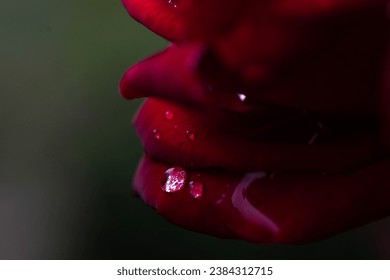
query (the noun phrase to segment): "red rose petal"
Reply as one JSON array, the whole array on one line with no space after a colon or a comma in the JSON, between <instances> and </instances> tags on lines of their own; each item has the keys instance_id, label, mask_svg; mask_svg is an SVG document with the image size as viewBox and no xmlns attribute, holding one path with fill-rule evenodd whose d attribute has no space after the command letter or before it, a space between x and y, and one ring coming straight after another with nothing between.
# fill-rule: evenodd
<instances>
[{"instance_id":1,"label":"red rose petal","mask_svg":"<svg viewBox=\"0 0 390 280\"><path fill-rule=\"evenodd\" d=\"M341 114L372 114L376 109L375 93L377 94L384 62L387 51L386 47L389 33L389 27L388 22L383 11L362 16L350 16L348 21L343 18L334 17L314 19L310 18L288 18L282 16L275 11L259 18L254 11L252 18L246 16L228 35L216 37L211 47L221 65L218 69L214 66L213 70L227 68L230 72L234 69L242 83L237 90L246 93L248 102L259 104L276 104L280 106L292 107L320 111L330 111ZM200 71L206 71L204 78L212 81L216 79L209 69L205 67Z\"/></svg>"},{"instance_id":2,"label":"red rose petal","mask_svg":"<svg viewBox=\"0 0 390 280\"><path fill-rule=\"evenodd\" d=\"M226 107L240 111L244 110L248 107L240 101L234 93L227 92L213 91L208 84L202 81L196 73L205 51L203 45L197 44L190 44L187 46L182 46L172 45L162 52L129 68L121 80L120 85L120 93L124 98L129 99L152 96L180 102L198 105L218 107Z\"/></svg>"},{"instance_id":3,"label":"red rose petal","mask_svg":"<svg viewBox=\"0 0 390 280\"><path fill-rule=\"evenodd\" d=\"M174 45L165 50L161 53L154 56L131 67L124 75L120 83L120 89L121 95L127 99L131 99L153 95L169 99L179 100L188 100L192 102L199 102L204 99L205 90L195 75L193 75L192 69L196 67L196 58L191 58L200 56L203 50L201 46L188 49L180 49Z\"/></svg>"},{"instance_id":4,"label":"red rose petal","mask_svg":"<svg viewBox=\"0 0 390 280\"><path fill-rule=\"evenodd\" d=\"M383 155L383 147L375 140L377 136L371 131L372 135L370 137L365 130L359 134L346 138L338 139L334 137L322 143L308 144L317 130L311 124L305 123L305 118L299 118L290 122L280 123L260 114L256 116L245 117L245 115L215 110L209 111L204 109L187 107L155 99L149 98L141 108L135 119L134 125L147 154L154 159L190 167L222 167L229 170L253 171L260 170L315 170L323 172L335 172L353 168L374 160ZM175 117L167 122L165 112L171 112ZM189 130L196 134L196 138L192 140L188 138ZM264 140L271 137L274 132L278 135L269 142ZM160 133L157 140L154 134L156 129ZM275 126L272 131L268 126Z\"/></svg>"},{"instance_id":5,"label":"red rose petal","mask_svg":"<svg viewBox=\"0 0 390 280\"><path fill-rule=\"evenodd\" d=\"M184 20L182 16L173 6L168 3L168 0L151 0L147 1L143 0L122 0L123 5L131 16L138 21L154 32L163 37L171 41L175 41L183 37L183 33L185 35Z\"/></svg>"},{"instance_id":6,"label":"red rose petal","mask_svg":"<svg viewBox=\"0 0 390 280\"><path fill-rule=\"evenodd\" d=\"M259 54L240 44L235 47L230 44L231 49L236 51L222 55L223 51L216 47L192 43L171 46L164 51L130 68L122 79L120 88L123 96L129 99L144 96L152 96L182 102L223 107L241 111L268 105L307 110L340 115L371 115L377 110L377 106L381 74L385 60L388 28L384 18L379 17L368 24L360 23L352 28L341 38L321 48L315 48L302 57L301 53L305 48L296 53L290 44L280 44L281 48L274 52ZM255 76L255 80L247 84L241 77L242 73ZM232 64L238 67L235 71L226 67L231 59L239 61ZM243 93L246 97L245 102L238 102L237 93ZM248 40L247 46L256 46L261 43ZM285 58L284 62L280 60L269 60L270 57ZM267 54L268 59L264 62L260 57ZM300 41L305 42L312 37L307 37ZM242 53L236 49L241 45ZM245 62L252 61L250 65ZM235 59L233 53L237 53Z\"/></svg>"},{"instance_id":7,"label":"red rose petal","mask_svg":"<svg viewBox=\"0 0 390 280\"><path fill-rule=\"evenodd\" d=\"M321 239L383 217L390 214L390 205L387 200L390 193L389 180L386 174L390 167L390 161L385 161L377 164L342 176L323 177L316 175L288 175L272 179L254 174L231 173L212 171L192 170L188 175L190 179L195 178L203 183L205 188L203 197L199 199L193 198L188 189L184 188L180 192L166 193L161 190L161 179L167 169L172 166L162 163L154 162L145 157L140 164L134 180L135 189L148 204L156 209L158 213L168 220L188 229L227 238L239 238L262 243L286 243L307 242Z\"/></svg>"},{"instance_id":8,"label":"red rose petal","mask_svg":"<svg viewBox=\"0 0 390 280\"><path fill-rule=\"evenodd\" d=\"M277 9L283 11L286 15L303 16L319 17L330 16L344 16L354 14L354 13L365 14L373 12L384 11L386 6L387 0L373 0L369 1L365 0L286 0L282 1L277 1L273 4Z\"/></svg>"}]
</instances>

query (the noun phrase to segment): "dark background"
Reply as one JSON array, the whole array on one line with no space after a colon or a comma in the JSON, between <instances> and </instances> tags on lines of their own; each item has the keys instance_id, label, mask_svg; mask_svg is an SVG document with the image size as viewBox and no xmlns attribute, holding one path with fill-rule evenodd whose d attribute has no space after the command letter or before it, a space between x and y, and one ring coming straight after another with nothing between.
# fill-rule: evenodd
<instances>
[{"instance_id":1,"label":"dark background","mask_svg":"<svg viewBox=\"0 0 390 280\"><path fill-rule=\"evenodd\" d=\"M141 154L140 145L131 127L131 118L140 102L122 100L118 94L118 81L128 66L164 47L167 43L130 19L118 0L51 0L23 1L3 1L0 10L0 204L0 259L162 259L166 258L185 259L344 259L390 258L390 218L315 244L295 246L263 246L240 241L222 240L184 230L166 222L140 200L132 196L131 189L132 175Z\"/></svg>"}]
</instances>

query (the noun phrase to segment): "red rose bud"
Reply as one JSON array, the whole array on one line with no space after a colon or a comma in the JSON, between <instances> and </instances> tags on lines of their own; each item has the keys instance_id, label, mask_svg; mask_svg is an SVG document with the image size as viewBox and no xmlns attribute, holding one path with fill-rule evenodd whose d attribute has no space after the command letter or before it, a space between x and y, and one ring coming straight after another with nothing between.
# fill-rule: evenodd
<instances>
[{"instance_id":1,"label":"red rose bud","mask_svg":"<svg viewBox=\"0 0 390 280\"><path fill-rule=\"evenodd\" d=\"M123 0L125 7L134 18L158 34L175 43L165 50L131 67L122 78L119 91L127 99L148 97L133 121L145 152L134 178L135 191L165 219L188 229L226 238L238 238L261 243L292 243L319 240L390 215L389 184L390 107L388 69L388 43L389 27L386 15L386 1L344 0L279 0L275 1L159 0L143 1Z\"/></svg>"}]
</instances>

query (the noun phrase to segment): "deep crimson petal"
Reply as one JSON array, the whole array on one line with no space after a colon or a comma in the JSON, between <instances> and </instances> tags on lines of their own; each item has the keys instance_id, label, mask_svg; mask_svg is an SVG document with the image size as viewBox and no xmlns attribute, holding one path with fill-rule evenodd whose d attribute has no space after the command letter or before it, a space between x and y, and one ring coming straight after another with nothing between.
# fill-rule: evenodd
<instances>
[{"instance_id":1,"label":"deep crimson petal","mask_svg":"<svg viewBox=\"0 0 390 280\"><path fill-rule=\"evenodd\" d=\"M283 11L287 14L292 14L296 16L307 16L316 17L334 15L341 15L357 13L368 13L372 11L384 11L386 6L387 0L374 0L370 1L362 0L286 0L284 1L278 1L274 4L279 10Z\"/></svg>"},{"instance_id":2,"label":"deep crimson petal","mask_svg":"<svg viewBox=\"0 0 390 280\"><path fill-rule=\"evenodd\" d=\"M154 32L167 39L171 41L175 41L183 37L185 33L183 16L171 5L169 5L168 1L160 0L151 0L147 1L143 0L122 0L122 2L129 14L135 19L141 23Z\"/></svg>"},{"instance_id":3,"label":"deep crimson petal","mask_svg":"<svg viewBox=\"0 0 390 280\"><path fill-rule=\"evenodd\" d=\"M376 139L377 135L372 130L368 132L364 130L351 136L339 139L335 136L325 141L320 138L328 137L318 127L319 120L312 119L308 122L306 116L283 115L279 117L260 114L247 116L241 114L218 110L210 110L199 108L179 105L169 102L149 98L143 105L135 118L134 125L147 154L154 159L184 166L201 168L222 167L227 170L252 172L258 170L316 170L322 172L338 172L357 167L381 157L384 149ZM308 144L315 134L318 142L311 145ZM172 116L168 121L165 116L167 112ZM193 138L189 139L187 133L193 133ZM154 135L155 131L159 132L158 140ZM288 120L280 121L280 117ZM341 124L343 131L345 126Z\"/></svg>"},{"instance_id":4,"label":"deep crimson petal","mask_svg":"<svg viewBox=\"0 0 390 280\"><path fill-rule=\"evenodd\" d=\"M390 205L387 200L390 193L387 171L390 167L390 161L385 161L359 171L341 176L323 177L319 176L297 175L286 176L273 180L252 174L231 174L196 170L190 171L188 176L203 183L205 187L205 193L201 198L195 199L185 190L174 193L164 193L161 189L162 180L164 173L171 165L152 161L146 157L141 163L134 179L135 189L147 203L156 209L163 217L172 222L188 229L227 238L240 238L255 242L268 243L286 243L307 242L325 238L338 233L384 217L390 214ZM239 192L235 193L236 188L240 187ZM241 195L244 199L236 198Z\"/></svg>"},{"instance_id":5,"label":"deep crimson petal","mask_svg":"<svg viewBox=\"0 0 390 280\"><path fill-rule=\"evenodd\" d=\"M240 111L253 107L263 107L267 105L308 110L343 115L364 115L371 114L377 110L377 99L386 50L388 29L383 18L379 17L368 25L364 23L356 26L340 39L325 48L316 49L305 53L305 59L300 60L301 56L287 58L279 53L275 55L286 60L264 62L252 60L263 68L266 75L248 84L244 80L240 80L240 71L246 71L239 67L235 70L228 69L213 50L203 44L194 43L173 45L162 52L130 68L122 79L120 88L123 96L129 99L139 97L152 96L180 102L225 107ZM236 95L239 91L247 96L246 102L239 102ZM253 56L249 56L242 61L250 60ZM243 53L251 54L245 48ZM286 53L290 52L290 48L286 48Z\"/></svg>"},{"instance_id":6,"label":"deep crimson petal","mask_svg":"<svg viewBox=\"0 0 390 280\"><path fill-rule=\"evenodd\" d=\"M311 110L330 111L343 115L354 114L371 115L376 111L382 75L387 49L386 49L389 32L387 21L384 16L379 15L368 24L362 22L351 28L344 31L342 38L327 45L324 49L316 48L317 54L309 56L301 60L291 60L291 64L286 68L279 68L280 72L275 70L273 83L267 87L260 95L254 86L250 91L253 102L264 102L288 106L310 108Z\"/></svg>"},{"instance_id":7,"label":"deep crimson petal","mask_svg":"<svg viewBox=\"0 0 390 280\"><path fill-rule=\"evenodd\" d=\"M204 23L206 32L212 32L211 39L202 39L209 45L181 43L179 47L173 46L161 54L130 69L122 83L124 88L144 84L143 93L138 90L127 90L126 96L133 94L161 96L172 99L189 100L205 100L207 93L205 89L210 85L220 89L220 84L232 81L232 74L255 85L249 87L245 84L232 86L231 91L245 91L251 101L258 104L270 103L281 106L340 112L371 113L376 105L374 99L365 92L375 90L379 70L386 51L385 47L388 34L388 29L384 11L384 1L314 1L278 1L274 3L251 1L238 2L233 0L225 1L180 1L180 9L173 8L162 0L143 1L123 0L124 4L130 13L151 29L161 33L176 32L176 26L180 26L181 32L188 33L184 27L201 29ZM225 17L233 22L222 31L210 27L209 21L224 23ZM210 63L209 51L217 58ZM206 81L201 84L199 76ZM177 41L178 35L172 35ZM223 5L224 9L217 11Z\"/></svg>"},{"instance_id":8,"label":"deep crimson petal","mask_svg":"<svg viewBox=\"0 0 390 280\"><path fill-rule=\"evenodd\" d=\"M226 1L210 0L195 1L189 0L176 1L179 8L174 8L164 0L141 1L137 0L122 0L125 6L131 15L150 29L172 41L181 42L191 40L206 41L214 45L216 53L223 61L226 67L241 68L243 78L251 80L270 78L277 72L290 68L288 64L306 60L308 56L316 55L328 42L351 32L357 23L364 21L364 26L373 34L380 36L386 24L377 21L384 18L384 8L386 4L384 0L368 1L361 0L327 1L311 1L305 0L295 1L242 1L230 0ZM362 34L360 41L350 42L349 46L358 46L377 41ZM190 38L196 33L202 33L195 38ZM279 69L282 62L284 64L283 69ZM345 54L339 54L341 58Z\"/></svg>"},{"instance_id":9,"label":"deep crimson petal","mask_svg":"<svg viewBox=\"0 0 390 280\"><path fill-rule=\"evenodd\" d=\"M191 0L151 0L147 1L141 0L121 0L129 14L135 19L157 34L171 41L179 41L191 39L192 40L199 38L199 36L216 32L223 30L234 22L242 15L244 15L250 0L243 0L239 1L233 0L227 0L223 1L217 0L199 0L195 1ZM202 19L200 23L199 19Z\"/></svg>"},{"instance_id":10,"label":"deep crimson petal","mask_svg":"<svg viewBox=\"0 0 390 280\"><path fill-rule=\"evenodd\" d=\"M186 100L197 103L204 99L205 92L202 85L192 71L195 66L192 65L194 59L190 59L194 56L199 56L202 51L202 48L181 49L174 45L172 45L161 53L157 54L146 60L139 63L127 70L120 83L120 89L121 95L127 99L131 99L141 97L152 96L176 100Z\"/></svg>"},{"instance_id":11,"label":"deep crimson petal","mask_svg":"<svg viewBox=\"0 0 390 280\"><path fill-rule=\"evenodd\" d=\"M350 165L359 158L360 149L367 149L364 142L353 151L345 151L336 148L332 155L326 155L331 149L326 151L320 156L309 156L312 151L308 144L301 145L302 153L294 157L284 154L294 152L290 145L281 144L276 148L271 144L267 150L243 140L250 136L256 121L250 122L247 127L244 123L233 123L223 116L232 112L223 112L222 116L215 110L211 114L200 108L191 108L149 98L136 117L135 125L146 151L147 155L141 162L134 180L135 189L143 199L169 221L189 229L221 237L230 238L234 237L262 243L284 243L307 242L323 238L386 216L390 213L390 206L386 200L390 192L386 171L390 166L390 162L377 159L378 153L383 156L383 151L378 147L374 154L368 153L372 158L354 165L356 167L340 173L326 174L321 172L346 160ZM164 193L161 188L164 181L165 171L175 166L182 166L187 172L187 183L192 180L200 182L204 185L204 195L196 199L191 196L188 184L181 190L173 193ZM265 172L260 168L269 166L255 166L257 156L261 157L266 154L263 165L273 163L278 172L272 176L272 170ZM318 172L310 172L304 168L318 167ZM310 161L300 170L300 164L306 160ZM307 127L293 133L303 133ZM282 163L274 160L273 157L281 159ZM194 134L189 138L188 131Z\"/></svg>"},{"instance_id":12,"label":"deep crimson petal","mask_svg":"<svg viewBox=\"0 0 390 280\"><path fill-rule=\"evenodd\" d=\"M212 37L218 36L222 33L229 32L229 29L246 16L249 10L253 8L258 1L248 0L222 0L184 0L182 13L184 14L186 19L187 33L186 40L212 40Z\"/></svg>"},{"instance_id":13,"label":"deep crimson petal","mask_svg":"<svg viewBox=\"0 0 390 280\"><path fill-rule=\"evenodd\" d=\"M383 1L377 1L373 10L366 5L364 12L351 5L347 17L338 4L328 12L326 17L305 16L299 17L290 11L279 11L276 4L271 6L269 10L253 10L253 14L249 15L236 24L232 30L223 36L216 36L211 46L221 65L220 69L226 68L230 70L234 69L243 83L240 90L246 93L249 101L259 104L277 104L281 106L331 111L341 113L356 113L371 114L376 108L374 97L377 92L384 61L389 30L388 23L384 12ZM286 3L286 1L277 1L277 3Z\"/></svg>"},{"instance_id":14,"label":"deep crimson petal","mask_svg":"<svg viewBox=\"0 0 390 280\"><path fill-rule=\"evenodd\" d=\"M248 107L241 102L234 93L215 91L212 90L207 82L202 81L197 74L199 64L203 57L205 50L203 45L199 44L190 44L182 46L172 45L162 52L151 57L129 68L122 78L120 84L120 92L123 97L127 99L131 99L143 97L157 97L183 103L216 107L226 107L240 111L244 110Z\"/></svg>"}]
</instances>

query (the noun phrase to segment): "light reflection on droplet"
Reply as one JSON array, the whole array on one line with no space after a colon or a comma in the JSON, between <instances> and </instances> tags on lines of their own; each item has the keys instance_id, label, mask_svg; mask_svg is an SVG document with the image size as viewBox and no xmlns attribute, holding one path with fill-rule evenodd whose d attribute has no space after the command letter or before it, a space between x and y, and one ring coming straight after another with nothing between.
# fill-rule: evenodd
<instances>
[{"instance_id":1,"label":"light reflection on droplet","mask_svg":"<svg viewBox=\"0 0 390 280\"><path fill-rule=\"evenodd\" d=\"M240 101L244 102L247 97L245 94L241 93L237 93L237 95L240 100Z\"/></svg>"},{"instance_id":2,"label":"light reflection on droplet","mask_svg":"<svg viewBox=\"0 0 390 280\"><path fill-rule=\"evenodd\" d=\"M165 119L169 121L173 119L174 118L174 114L170 111L166 111L164 114Z\"/></svg>"},{"instance_id":3,"label":"light reflection on droplet","mask_svg":"<svg viewBox=\"0 0 390 280\"><path fill-rule=\"evenodd\" d=\"M202 197L204 189L204 187L202 183L197 181L190 181L189 183L189 187L191 196L195 198L199 198Z\"/></svg>"},{"instance_id":4,"label":"light reflection on droplet","mask_svg":"<svg viewBox=\"0 0 390 280\"><path fill-rule=\"evenodd\" d=\"M173 7L176 8L177 6L177 2L176 4L177 0L164 0Z\"/></svg>"},{"instance_id":5,"label":"light reflection on droplet","mask_svg":"<svg viewBox=\"0 0 390 280\"><path fill-rule=\"evenodd\" d=\"M187 130L186 133L187 140L188 139L192 141L195 140L196 137L195 132L191 131L192 130Z\"/></svg>"},{"instance_id":6,"label":"light reflection on droplet","mask_svg":"<svg viewBox=\"0 0 390 280\"><path fill-rule=\"evenodd\" d=\"M171 193L172 192L176 192L182 189L186 183L187 175L186 171L183 168L179 167L173 167L166 170L165 175L165 181L161 188L165 192Z\"/></svg>"},{"instance_id":7,"label":"light reflection on droplet","mask_svg":"<svg viewBox=\"0 0 390 280\"><path fill-rule=\"evenodd\" d=\"M161 139L161 134L159 130L155 129L153 129L152 134L153 132L153 137L157 140Z\"/></svg>"}]
</instances>

